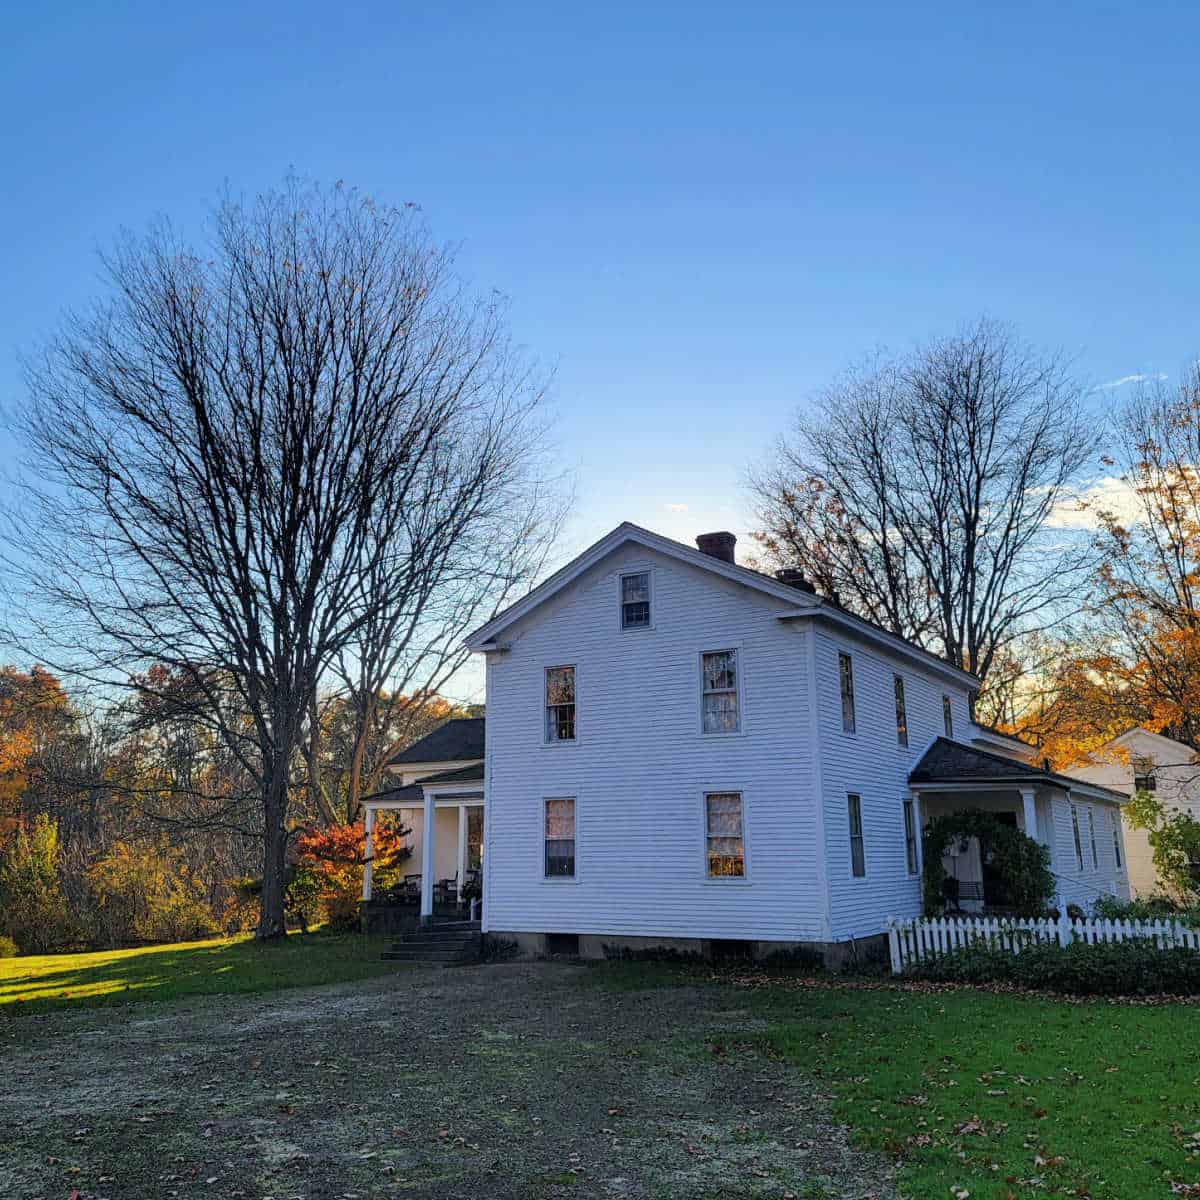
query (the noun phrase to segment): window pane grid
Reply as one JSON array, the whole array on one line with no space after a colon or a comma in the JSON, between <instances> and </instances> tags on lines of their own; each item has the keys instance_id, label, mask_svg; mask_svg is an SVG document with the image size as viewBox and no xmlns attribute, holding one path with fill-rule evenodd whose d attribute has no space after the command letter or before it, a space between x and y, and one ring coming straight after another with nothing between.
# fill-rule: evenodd
<instances>
[{"instance_id":1,"label":"window pane grid","mask_svg":"<svg viewBox=\"0 0 1200 1200\"><path fill-rule=\"evenodd\" d=\"M853 733L856 729L854 692L853 669L851 655L844 653L839 653L839 671L843 728L844 732Z\"/></svg>"},{"instance_id":2,"label":"window pane grid","mask_svg":"<svg viewBox=\"0 0 1200 1200\"><path fill-rule=\"evenodd\" d=\"M1077 807L1073 803L1071 806L1071 814L1075 854L1077 861L1077 870L1083 871L1083 858Z\"/></svg>"},{"instance_id":3,"label":"window pane grid","mask_svg":"<svg viewBox=\"0 0 1200 1200\"><path fill-rule=\"evenodd\" d=\"M918 868L914 810L913 801L904 801L903 806L907 870L910 875L916 875Z\"/></svg>"},{"instance_id":4,"label":"window pane grid","mask_svg":"<svg viewBox=\"0 0 1200 1200\"><path fill-rule=\"evenodd\" d=\"M1094 869L1098 869L1098 856L1095 829L1094 809L1089 805L1088 812L1089 835L1090 839L1092 860Z\"/></svg>"},{"instance_id":5,"label":"window pane grid","mask_svg":"<svg viewBox=\"0 0 1200 1200\"><path fill-rule=\"evenodd\" d=\"M859 796L851 793L848 797L848 814L852 873L854 877L865 877L865 849L861 813L861 801Z\"/></svg>"},{"instance_id":6,"label":"window pane grid","mask_svg":"<svg viewBox=\"0 0 1200 1200\"><path fill-rule=\"evenodd\" d=\"M904 686L904 682L902 676L896 675L894 681L897 739L898 745L906 747L908 744L908 734Z\"/></svg>"},{"instance_id":7,"label":"window pane grid","mask_svg":"<svg viewBox=\"0 0 1200 1200\"><path fill-rule=\"evenodd\" d=\"M574 666L547 668L545 675L546 741L575 740L575 677Z\"/></svg>"},{"instance_id":8,"label":"window pane grid","mask_svg":"<svg viewBox=\"0 0 1200 1200\"><path fill-rule=\"evenodd\" d=\"M737 685L736 651L705 652L702 656L702 728L705 733L729 733L738 731L740 718Z\"/></svg>"},{"instance_id":9,"label":"window pane grid","mask_svg":"<svg viewBox=\"0 0 1200 1200\"><path fill-rule=\"evenodd\" d=\"M650 620L650 590L648 572L621 576L622 627L631 628L648 625Z\"/></svg>"},{"instance_id":10,"label":"window pane grid","mask_svg":"<svg viewBox=\"0 0 1200 1200\"><path fill-rule=\"evenodd\" d=\"M1122 869L1121 849L1119 823L1120 817L1114 813L1110 813L1110 820L1112 829L1115 861L1116 866L1118 870Z\"/></svg>"},{"instance_id":11,"label":"window pane grid","mask_svg":"<svg viewBox=\"0 0 1200 1200\"><path fill-rule=\"evenodd\" d=\"M544 830L544 870L546 877L573 877L575 873L575 799L555 799L545 801Z\"/></svg>"},{"instance_id":12,"label":"window pane grid","mask_svg":"<svg viewBox=\"0 0 1200 1200\"><path fill-rule=\"evenodd\" d=\"M708 876L716 878L745 877L745 867L742 804L741 793L710 793L705 795L706 819L706 855Z\"/></svg>"}]
</instances>

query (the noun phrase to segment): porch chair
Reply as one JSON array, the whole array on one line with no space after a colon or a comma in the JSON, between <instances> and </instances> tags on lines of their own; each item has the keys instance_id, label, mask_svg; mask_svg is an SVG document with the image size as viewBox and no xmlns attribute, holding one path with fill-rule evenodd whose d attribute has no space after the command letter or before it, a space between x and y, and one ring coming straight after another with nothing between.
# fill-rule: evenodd
<instances>
[{"instance_id":1,"label":"porch chair","mask_svg":"<svg viewBox=\"0 0 1200 1200\"><path fill-rule=\"evenodd\" d=\"M422 874L418 873L404 875L403 883L403 895L405 900L410 902L414 901L419 902L421 893Z\"/></svg>"}]
</instances>

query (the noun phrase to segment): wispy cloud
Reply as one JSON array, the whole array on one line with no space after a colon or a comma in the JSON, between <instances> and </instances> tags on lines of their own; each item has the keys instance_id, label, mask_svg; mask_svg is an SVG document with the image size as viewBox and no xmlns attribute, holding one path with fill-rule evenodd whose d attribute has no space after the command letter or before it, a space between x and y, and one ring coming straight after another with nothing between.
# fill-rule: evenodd
<instances>
[{"instance_id":1,"label":"wispy cloud","mask_svg":"<svg viewBox=\"0 0 1200 1200\"><path fill-rule=\"evenodd\" d=\"M1098 391L1108 391L1134 383L1157 381L1164 381L1169 377L1164 373L1155 373L1149 374L1137 373L1124 376L1114 380L1099 385L1093 390Z\"/></svg>"},{"instance_id":2,"label":"wispy cloud","mask_svg":"<svg viewBox=\"0 0 1200 1200\"><path fill-rule=\"evenodd\" d=\"M667 511L675 513L684 513L688 512L689 508L688 504L684 503L667 503L664 506Z\"/></svg>"}]
</instances>

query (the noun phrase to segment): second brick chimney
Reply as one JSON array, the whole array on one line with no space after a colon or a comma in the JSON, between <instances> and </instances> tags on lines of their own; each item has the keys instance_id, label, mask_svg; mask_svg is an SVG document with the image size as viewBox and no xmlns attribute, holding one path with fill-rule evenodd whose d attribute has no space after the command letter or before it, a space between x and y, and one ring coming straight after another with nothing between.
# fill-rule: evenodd
<instances>
[{"instance_id":1,"label":"second brick chimney","mask_svg":"<svg viewBox=\"0 0 1200 1200\"><path fill-rule=\"evenodd\" d=\"M732 533L727 531L711 532L696 536L696 544L701 553L732 564L735 563L735 554L736 536Z\"/></svg>"}]
</instances>

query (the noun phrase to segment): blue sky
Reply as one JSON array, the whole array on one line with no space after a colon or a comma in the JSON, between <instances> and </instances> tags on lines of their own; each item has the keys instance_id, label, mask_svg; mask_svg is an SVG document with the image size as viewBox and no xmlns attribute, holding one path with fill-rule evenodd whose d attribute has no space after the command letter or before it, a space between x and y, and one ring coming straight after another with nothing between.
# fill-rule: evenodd
<instances>
[{"instance_id":1,"label":"blue sky","mask_svg":"<svg viewBox=\"0 0 1200 1200\"><path fill-rule=\"evenodd\" d=\"M325 181L342 179L386 200L419 202L437 238L461 244L460 266L477 285L509 293L516 336L556 371L557 436L565 464L578 472L578 506L562 550L574 551L625 518L685 540L708 528L751 528L741 477L801 403L845 365L880 344L899 349L983 313L1013 321L1035 342L1067 348L1094 384L1178 369L1198 352L1200 127L1194 72L1200 13L1196 5L746 4L228 4L22 5L7 14L0 79L4 288L0 290L0 401L20 397L16 357L96 287L95 253L123 225L139 227L159 211L195 224L224 181L247 193L277 183L289 168Z\"/></svg>"}]
</instances>

